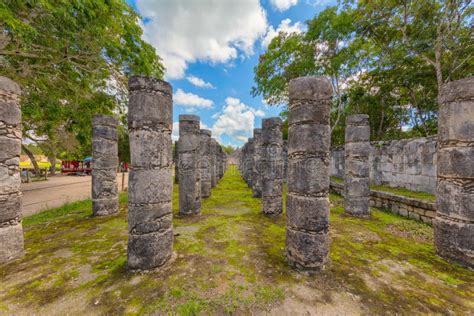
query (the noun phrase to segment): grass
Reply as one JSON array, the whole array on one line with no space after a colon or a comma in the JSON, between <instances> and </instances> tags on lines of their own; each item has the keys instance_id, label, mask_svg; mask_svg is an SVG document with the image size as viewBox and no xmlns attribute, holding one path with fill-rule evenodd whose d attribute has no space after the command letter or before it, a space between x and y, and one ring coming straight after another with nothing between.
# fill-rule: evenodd
<instances>
[{"instance_id":1,"label":"grass","mask_svg":"<svg viewBox=\"0 0 474 316\"><path fill-rule=\"evenodd\" d=\"M370 185L370 189L373 190L391 193L396 195L432 202L436 202L436 196L430 193L422 192L418 192L406 189L407 188L397 188L381 185ZM344 180L340 178L335 176L330 176L330 180L334 182L343 184Z\"/></svg>"},{"instance_id":2,"label":"grass","mask_svg":"<svg viewBox=\"0 0 474 316\"><path fill-rule=\"evenodd\" d=\"M211 197L203 200L200 216L178 217L178 190L175 186L173 202L176 260L158 271L133 274L126 270L127 225L126 194L120 195L120 213L109 217L91 217L91 201L81 201L25 218L24 225L26 248L26 257L0 267L0 314L128 314L190 315L205 314L253 314L263 310L271 314L280 314L286 311L298 313L331 311L338 314L468 314L474 309L474 273L454 264L449 263L435 255L432 244L432 227L374 209L370 220L346 216L343 211L341 197L331 194L330 235L331 241L330 262L324 272L311 276L306 276L289 269L285 260L285 217L268 218L261 214L261 200L252 197L251 191L232 168L213 190Z\"/></svg>"}]
</instances>

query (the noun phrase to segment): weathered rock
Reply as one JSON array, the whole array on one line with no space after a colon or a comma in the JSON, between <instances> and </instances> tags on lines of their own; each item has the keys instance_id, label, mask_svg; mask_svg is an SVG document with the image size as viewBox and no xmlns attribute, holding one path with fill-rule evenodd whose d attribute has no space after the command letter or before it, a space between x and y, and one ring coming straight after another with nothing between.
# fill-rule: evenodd
<instances>
[{"instance_id":1,"label":"weathered rock","mask_svg":"<svg viewBox=\"0 0 474 316\"><path fill-rule=\"evenodd\" d=\"M369 173L370 137L369 116L365 114L355 114L347 117L345 135L345 175L344 179L345 189L345 205L344 203L345 212L353 216L366 217L370 215L369 206L370 193L369 186Z\"/></svg>"},{"instance_id":2,"label":"weathered rock","mask_svg":"<svg viewBox=\"0 0 474 316\"><path fill-rule=\"evenodd\" d=\"M434 242L437 254L445 258L474 269L474 76L449 83L443 86L441 91L438 124L437 178L437 216L433 222L434 228Z\"/></svg>"},{"instance_id":3,"label":"weathered rock","mask_svg":"<svg viewBox=\"0 0 474 316\"><path fill-rule=\"evenodd\" d=\"M200 118L195 115L179 115L179 138L178 142L179 168L179 215L186 215L199 214L201 206L201 190L199 158L200 136Z\"/></svg>"},{"instance_id":4,"label":"weathered rock","mask_svg":"<svg viewBox=\"0 0 474 316\"><path fill-rule=\"evenodd\" d=\"M217 164L218 157L217 156L217 152L219 144L218 143L214 138L211 138L211 186L212 188L216 186L217 184L218 179Z\"/></svg>"},{"instance_id":5,"label":"weathered rock","mask_svg":"<svg viewBox=\"0 0 474 316\"><path fill-rule=\"evenodd\" d=\"M212 182L211 184L211 161L212 163L211 154L212 153L211 146L211 136L212 134L210 130L202 129L200 131L200 161L201 193L201 197L205 198L211 195Z\"/></svg>"},{"instance_id":6,"label":"weathered rock","mask_svg":"<svg viewBox=\"0 0 474 316\"><path fill-rule=\"evenodd\" d=\"M128 267L134 270L149 270L162 266L171 258L173 241L172 210L172 143L171 139L172 119L172 88L170 84L164 81L153 78L141 76L134 76L129 79L129 106L128 119L130 139L131 167L129 177L129 193L128 212L129 230L128 253Z\"/></svg>"},{"instance_id":7,"label":"weathered rock","mask_svg":"<svg viewBox=\"0 0 474 316\"><path fill-rule=\"evenodd\" d=\"M283 164L284 166L282 151L283 142L281 129L282 125L281 119L277 117L262 119L262 141L263 155L262 159L263 169L263 173L261 177L262 181L262 211L265 215L274 216L280 215L282 212L283 174Z\"/></svg>"},{"instance_id":8,"label":"weathered rock","mask_svg":"<svg viewBox=\"0 0 474 316\"><path fill-rule=\"evenodd\" d=\"M299 270L310 272L322 270L328 258L329 246L328 228L329 224L329 189L330 111L332 88L328 80L321 77L302 77L290 80L289 91L290 102L289 108L288 171L288 189L286 207L287 220L286 233L286 248L289 265Z\"/></svg>"},{"instance_id":9,"label":"weathered rock","mask_svg":"<svg viewBox=\"0 0 474 316\"><path fill-rule=\"evenodd\" d=\"M97 115L93 117L92 128L92 155L93 159L92 180L92 188L93 216L102 216L117 213L119 208L117 178L118 156L118 140L117 127L118 121L113 117L105 115Z\"/></svg>"},{"instance_id":10,"label":"weathered rock","mask_svg":"<svg viewBox=\"0 0 474 316\"><path fill-rule=\"evenodd\" d=\"M21 203L21 195L20 186L21 182L19 166L21 149L21 141L22 137L21 124L21 112L19 98L21 91L19 86L13 81L5 77L0 77L0 264L22 256L24 252L24 244L22 224Z\"/></svg>"},{"instance_id":11,"label":"weathered rock","mask_svg":"<svg viewBox=\"0 0 474 316\"><path fill-rule=\"evenodd\" d=\"M256 128L253 130L254 148L253 161L252 165L253 171L252 189L254 197L261 197L262 193L262 172L263 174L262 157L264 152L263 147L263 137L261 128Z\"/></svg>"}]
</instances>

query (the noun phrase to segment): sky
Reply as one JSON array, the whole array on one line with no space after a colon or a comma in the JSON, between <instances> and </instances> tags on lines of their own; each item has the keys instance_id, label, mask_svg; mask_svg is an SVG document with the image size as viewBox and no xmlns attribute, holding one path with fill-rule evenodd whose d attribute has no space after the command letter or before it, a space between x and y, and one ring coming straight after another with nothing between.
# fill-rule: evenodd
<instances>
[{"instance_id":1,"label":"sky","mask_svg":"<svg viewBox=\"0 0 474 316\"><path fill-rule=\"evenodd\" d=\"M141 25L144 32L143 39L155 47L166 68L165 80L170 82L173 87L174 112L173 117L173 140L177 139L179 131L178 118L180 114L195 114L201 117L201 128L211 129L213 135L221 144L239 147L252 136L253 128L261 127L262 118L276 116L281 112L282 107L268 106L260 96L252 97L250 91L254 83L253 69L258 63L259 55L263 53L273 37L280 31L289 32L303 32L306 28L305 22L313 17L327 6L336 4L336 0L127 0L142 17Z\"/></svg>"}]
</instances>

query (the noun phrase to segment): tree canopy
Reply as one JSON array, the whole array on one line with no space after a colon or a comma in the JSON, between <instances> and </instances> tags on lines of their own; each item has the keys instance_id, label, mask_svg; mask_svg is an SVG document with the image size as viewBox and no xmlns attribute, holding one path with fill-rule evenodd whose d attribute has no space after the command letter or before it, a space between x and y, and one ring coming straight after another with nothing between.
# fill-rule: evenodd
<instances>
[{"instance_id":1,"label":"tree canopy","mask_svg":"<svg viewBox=\"0 0 474 316\"><path fill-rule=\"evenodd\" d=\"M24 136L38 143L46 154L52 156L64 155L80 158L90 153L91 118L95 113L120 115L124 113L127 91L126 87L127 77L133 74L141 74L161 78L164 72L164 68L153 47L142 39L142 31L137 13L123 0L8 0L0 2L0 74L16 81L21 85L23 90L22 104Z\"/></svg>"},{"instance_id":2,"label":"tree canopy","mask_svg":"<svg viewBox=\"0 0 474 316\"><path fill-rule=\"evenodd\" d=\"M291 34L281 33L273 39L265 53L260 56L259 64L255 68L255 85L251 91L254 96L262 95L269 104L275 105L288 103L287 86L292 78L309 75L322 75L330 78L334 91L332 118L333 144L343 143L345 116L352 113L369 113L372 139L376 140L415 136L427 136L437 132L437 100L440 87L447 82L474 74L474 44L472 40L472 22L474 9L468 0L453 0L443 1L421 0L390 1L382 0L362 0L357 2L345 1L338 7L329 7L307 22L307 30L301 34Z\"/></svg>"}]
</instances>

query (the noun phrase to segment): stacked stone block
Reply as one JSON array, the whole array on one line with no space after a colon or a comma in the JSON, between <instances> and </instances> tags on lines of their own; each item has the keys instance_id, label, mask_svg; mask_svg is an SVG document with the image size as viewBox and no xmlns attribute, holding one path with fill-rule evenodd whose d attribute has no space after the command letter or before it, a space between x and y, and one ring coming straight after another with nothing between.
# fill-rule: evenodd
<instances>
[{"instance_id":1,"label":"stacked stone block","mask_svg":"<svg viewBox=\"0 0 474 316\"><path fill-rule=\"evenodd\" d=\"M217 164L218 157L217 156L217 152L219 144L218 143L214 138L211 138L211 186L212 188L216 186L217 184L218 179Z\"/></svg>"},{"instance_id":2,"label":"stacked stone block","mask_svg":"<svg viewBox=\"0 0 474 316\"><path fill-rule=\"evenodd\" d=\"M164 81L153 78L141 76L134 76L129 79L129 105L128 118L130 141L131 165L129 177L129 193L128 212L129 230L128 253L128 267L134 270L149 270L162 266L172 257L173 234L172 217L172 143L171 139L172 121L172 88L170 84Z\"/></svg>"},{"instance_id":3,"label":"stacked stone block","mask_svg":"<svg viewBox=\"0 0 474 316\"><path fill-rule=\"evenodd\" d=\"M199 164L200 160L200 120L199 116L193 115L179 115L179 136L178 145L179 167L179 215L191 215L200 213L201 203L201 195L200 168Z\"/></svg>"},{"instance_id":4,"label":"stacked stone block","mask_svg":"<svg viewBox=\"0 0 474 316\"><path fill-rule=\"evenodd\" d=\"M117 177L118 157L118 141L117 126L118 122L114 117L105 115L94 115L92 125L92 156L93 160L92 177L92 190L93 216L103 216L117 213L119 209Z\"/></svg>"},{"instance_id":5,"label":"stacked stone block","mask_svg":"<svg viewBox=\"0 0 474 316\"><path fill-rule=\"evenodd\" d=\"M286 230L286 248L289 265L299 270L310 272L321 270L327 261L329 249L329 170L330 148L330 113L332 90L330 82L322 77L302 77L291 80L289 86L289 94L290 102L289 106L288 173L288 190L286 204L287 223Z\"/></svg>"},{"instance_id":6,"label":"stacked stone block","mask_svg":"<svg viewBox=\"0 0 474 316\"><path fill-rule=\"evenodd\" d=\"M281 129L282 125L281 119L277 117L262 119L262 145L264 153L262 160L263 167L262 182L262 211L265 215L272 216L279 216L282 212L283 175L283 164L284 166L282 151L283 142Z\"/></svg>"},{"instance_id":7,"label":"stacked stone block","mask_svg":"<svg viewBox=\"0 0 474 316\"><path fill-rule=\"evenodd\" d=\"M211 184L211 155L212 151L211 148L211 136L212 134L210 130L202 129L200 131L200 169L201 175L200 173L201 181L201 197L205 198L211 195L212 182Z\"/></svg>"},{"instance_id":8,"label":"stacked stone block","mask_svg":"<svg viewBox=\"0 0 474 316\"><path fill-rule=\"evenodd\" d=\"M22 133L21 127L20 88L15 82L5 77L0 77L0 264L22 256L24 252L24 244L22 224L21 203L21 195L20 186L21 182L19 165L20 160Z\"/></svg>"},{"instance_id":9,"label":"stacked stone block","mask_svg":"<svg viewBox=\"0 0 474 316\"><path fill-rule=\"evenodd\" d=\"M434 221L434 242L437 254L445 258L457 262L467 267L474 268L474 76L449 83L443 86L441 92L438 123L437 181L437 216Z\"/></svg>"},{"instance_id":10,"label":"stacked stone block","mask_svg":"<svg viewBox=\"0 0 474 316\"><path fill-rule=\"evenodd\" d=\"M365 114L355 114L347 117L345 135L345 175L344 179L345 189L345 198L344 202L345 212L353 216L366 217L370 216L369 209L370 192L369 187L369 169L370 137L369 116Z\"/></svg>"},{"instance_id":11,"label":"stacked stone block","mask_svg":"<svg viewBox=\"0 0 474 316\"><path fill-rule=\"evenodd\" d=\"M253 176L254 178L252 182L253 184L252 188L254 197L261 197L262 191L262 165L261 161L263 153L263 137L261 128L255 128L253 131L254 146L253 165L252 163L253 171Z\"/></svg>"}]
</instances>

